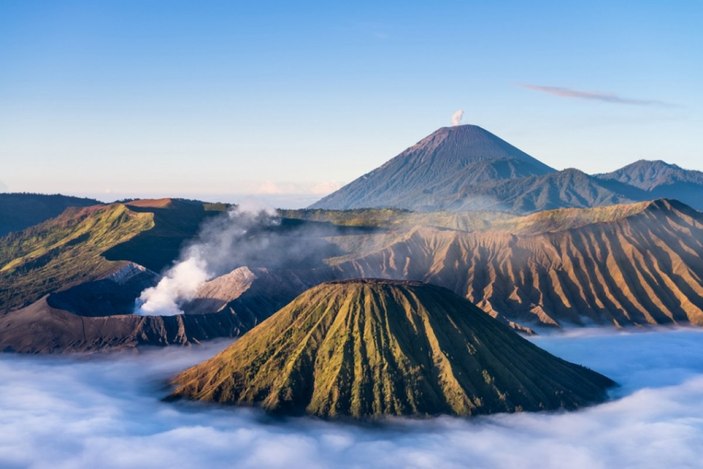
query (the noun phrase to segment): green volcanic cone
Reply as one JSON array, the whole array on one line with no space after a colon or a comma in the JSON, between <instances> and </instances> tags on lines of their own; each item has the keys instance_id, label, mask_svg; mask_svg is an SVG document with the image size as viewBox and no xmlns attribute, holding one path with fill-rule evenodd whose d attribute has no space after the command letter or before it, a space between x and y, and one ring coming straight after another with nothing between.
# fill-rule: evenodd
<instances>
[{"instance_id":1,"label":"green volcanic cone","mask_svg":"<svg viewBox=\"0 0 703 469\"><path fill-rule=\"evenodd\" d=\"M611 380L593 371L560 359L542 350L447 289L417 282L381 280L355 280L322 284L307 291L218 355L181 373L173 381L175 388L173 396L238 405L256 405L275 413L316 415L326 417L374 418L389 415L423 416L443 414L466 415L556 409L573 409L606 399L606 389L614 384Z\"/></svg>"}]
</instances>

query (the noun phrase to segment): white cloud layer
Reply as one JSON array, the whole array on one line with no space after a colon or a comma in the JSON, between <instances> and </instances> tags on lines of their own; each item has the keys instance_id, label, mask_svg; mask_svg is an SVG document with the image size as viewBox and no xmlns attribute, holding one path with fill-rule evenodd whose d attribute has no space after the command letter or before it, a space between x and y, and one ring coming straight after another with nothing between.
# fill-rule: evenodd
<instances>
[{"instance_id":1,"label":"white cloud layer","mask_svg":"<svg viewBox=\"0 0 703 469\"><path fill-rule=\"evenodd\" d=\"M223 343L188 349L170 348L139 353L82 358L0 355L0 467L68 468L85 467L119 468L166 467L307 467L498 467L515 468L700 467L703 444L703 330L682 330L639 333L586 332L535 339L537 343L562 357L585 364L614 378L623 385L617 392L620 399L575 413L502 415L475 419L441 418L428 421L397 420L383 427L366 427L300 418L278 421L256 411L160 401L167 392L162 383L171 374L214 353Z\"/></svg>"}]
</instances>

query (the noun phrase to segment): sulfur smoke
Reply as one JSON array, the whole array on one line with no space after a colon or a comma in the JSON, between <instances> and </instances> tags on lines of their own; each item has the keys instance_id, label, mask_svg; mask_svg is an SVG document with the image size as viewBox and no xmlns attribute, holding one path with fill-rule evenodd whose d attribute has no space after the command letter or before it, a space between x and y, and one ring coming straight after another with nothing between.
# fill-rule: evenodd
<instances>
[{"instance_id":1,"label":"sulfur smoke","mask_svg":"<svg viewBox=\"0 0 703 469\"><path fill-rule=\"evenodd\" d=\"M201 286L207 281L228 273L239 267L246 266L252 269L264 269L268 271L304 271L306 277L312 278L314 272L324 270L323 259L340 254L339 248L325 238L338 234L340 229L327 223L304 222L284 219L274 210L259 207L245 208L241 206L205 223L195 241L185 248L176 264L165 272L159 283L155 286L144 290L136 301L134 313L144 315L175 315L184 313L182 306L196 298Z\"/></svg>"},{"instance_id":2,"label":"sulfur smoke","mask_svg":"<svg viewBox=\"0 0 703 469\"><path fill-rule=\"evenodd\" d=\"M206 281L230 271L246 262L246 255L251 252L265 250L268 239L264 237L250 237L252 233L264 230L279 225L280 219L274 211L263 209L250 211L239 206L228 212L225 216L219 217L205 224L196 241L184 250L178 262L167 271L156 286L145 289L136 301L135 314L161 316L183 314L181 305L192 299L199 289Z\"/></svg>"},{"instance_id":3,"label":"sulfur smoke","mask_svg":"<svg viewBox=\"0 0 703 469\"><path fill-rule=\"evenodd\" d=\"M464 109L459 109L452 114L451 122L452 126L456 126L460 124L463 118L464 113Z\"/></svg>"}]
</instances>

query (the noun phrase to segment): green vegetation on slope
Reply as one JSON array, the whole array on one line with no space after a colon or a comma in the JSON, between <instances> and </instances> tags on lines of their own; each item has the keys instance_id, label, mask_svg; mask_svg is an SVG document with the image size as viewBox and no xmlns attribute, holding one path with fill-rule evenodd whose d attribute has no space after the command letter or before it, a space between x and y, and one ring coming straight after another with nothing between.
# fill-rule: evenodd
<instances>
[{"instance_id":1,"label":"green vegetation on slope","mask_svg":"<svg viewBox=\"0 0 703 469\"><path fill-rule=\"evenodd\" d=\"M597 223L611 222L634 215L648 208L653 202L631 203L584 209L568 208L544 211L528 215L515 215L504 212L476 211L466 212L414 212L406 210L388 209L363 209L333 210L315 209L281 210L280 213L286 218L332 223L339 226L351 226L388 229L406 228L419 226L470 232L479 231L500 231L523 234L561 231Z\"/></svg>"},{"instance_id":2,"label":"green vegetation on slope","mask_svg":"<svg viewBox=\"0 0 703 469\"><path fill-rule=\"evenodd\" d=\"M612 381L597 373L559 359L540 349L449 290L425 284L382 280L358 280L323 284L309 290L215 357L182 373L174 379L174 396L241 405L259 405L272 412L293 414L306 413L327 417L377 418L386 415L406 415L421 416L443 414L467 415L528 410L570 409L603 400Z\"/></svg>"},{"instance_id":3,"label":"green vegetation on slope","mask_svg":"<svg viewBox=\"0 0 703 469\"><path fill-rule=\"evenodd\" d=\"M115 265L102 257L102 253L107 249L131 238L137 233L151 229L154 225L152 215L147 213L134 213L121 204L69 210L60 217L0 239L0 301L4 312L30 303L53 291L105 276L115 269Z\"/></svg>"},{"instance_id":4,"label":"green vegetation on slope","mask_svg":"<svg viewBox=\"0 0 703 469\"><path fill-rule=\"evenodd\" d=\"M29 304L50 293L104 277L118 268L121 264L109 261L132 261L158 271L177 258L183 243L197 234L200 225L208 217L222 212L224 206L217 205L211 206L198 202L166 199L162 201L140 201L68 210L60 216L20 232L10 234L0 239L0 312L6 312Z\"/></svg>"}]
</instances>

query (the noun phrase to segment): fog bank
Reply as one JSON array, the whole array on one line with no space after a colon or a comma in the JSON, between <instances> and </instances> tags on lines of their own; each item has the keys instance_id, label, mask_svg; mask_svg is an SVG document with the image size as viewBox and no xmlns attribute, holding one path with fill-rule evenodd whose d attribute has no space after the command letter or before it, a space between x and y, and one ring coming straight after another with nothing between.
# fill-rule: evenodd
<instances>
[{"instance_id":1,"label":"fog bank","mask_svg":"<svg viewBox=\"0 0 703 469\"><path fill-rule=\"evenodd\" d=\"M501 415L471 419L442 418L425 421L396 420L382 428L330 423L306 418L275 421L254 410L215 407L190 403L164 403L159 400L168 393L162 383L171 374L212 354L224 346L224 342L191 348L170 348L135 353L83 358L0 355L0 467L74 468L79 467L287 467L533 467L538 468L697 467L703 455L703 331L687 329L638 333L619 333L593 330L533 339L541 346L566 359L584 364L619 381L618 400L573 413Z\"/></svg>"}]
</instances>

